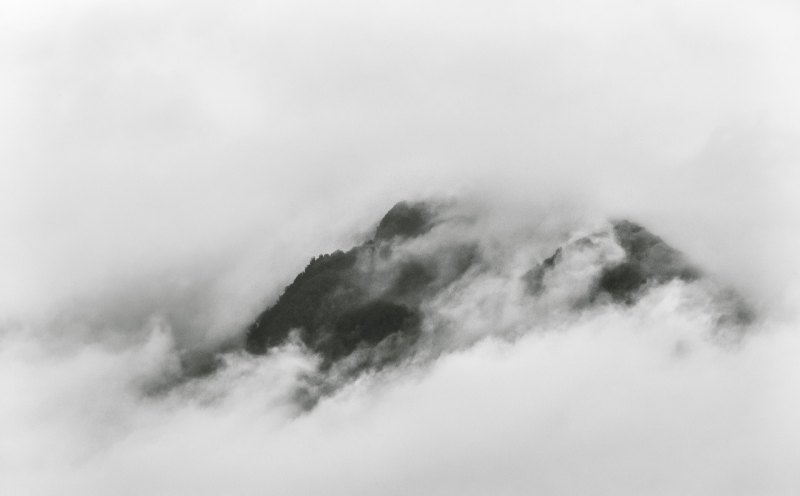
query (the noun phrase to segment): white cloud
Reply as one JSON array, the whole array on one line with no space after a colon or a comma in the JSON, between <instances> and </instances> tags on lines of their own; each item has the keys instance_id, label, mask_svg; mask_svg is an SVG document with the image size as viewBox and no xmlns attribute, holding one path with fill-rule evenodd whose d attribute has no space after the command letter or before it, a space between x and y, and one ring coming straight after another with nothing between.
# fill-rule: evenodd
<instances>
[{"instance_id":1,"label":"white cloud","mask_svg":"<svg viewBox=\"0 0 800 496\"><path fill-rule=\"evenodd\" d=\"M554 332L530 334L515 342L487 340L470 349L444 356L429 368L401 371L360 381L297 417L284 401L298 375L310 365L293 351L265 359L234 358L227 370L210 380L173 391L169 397L142 397L134 384L164 366L153 360L154 345L123 352L93 350L66 357L40 352L5 351L3 358L3 393L23 399L33 415L5 408L2 420L5 484L21 494L142 494L243 494L262 493L390 494L505 493L673 494L678 493L791 494L797 487L795 444L800 434L793 423L800 405L792 398L798 375L793 358L800 344L789 329L755 336L736 352L707 342L699 331L707 328L702 312L681 310L672 299L660 297L652 303L663 308L639 307L634 312L605 312L566 325ZM9 391L9 383L26 391Z\"/></svg>"},{"instance_id":2,"label":"white cloud","mask_svg":"<svg viewBox=\"0 0 800 496\"><path fill-rule=\"evenodd\" d=\"M19 494L336 494L415 493L796 494L797 401L796 328L800 205L795 201L800 73L797 6L788 1L694 2L409 2L391 6L356 2L55 2L41 0L0 5L0 231L0 396L7 399L0 408L0 492ZM669 287L627 314L608 312L563 322L558 332L530 335L513 344L490 341L445 357L428 368L358 383L294 420L283 397L313 364L296 351L266 361L237 357L222 374L164 396L141 396L171 374L181 350L211 346L240 332L242 327L314 254L348 246L395 201L401 198L464 194L490 219L487 235L533 253L549 247L529 244L531 231L549 235L578 218L618 215L638 219L758 303L766 324L739 349L729 350L707 343L708 311L688 303L693 287ZM482 281L451 307L489 312L456 324L480 334L481 317L524 327L530 311L491 296L515 287L505 272ZM492 255L516 268L501 244Z\"/></svg>"}]
</instances>

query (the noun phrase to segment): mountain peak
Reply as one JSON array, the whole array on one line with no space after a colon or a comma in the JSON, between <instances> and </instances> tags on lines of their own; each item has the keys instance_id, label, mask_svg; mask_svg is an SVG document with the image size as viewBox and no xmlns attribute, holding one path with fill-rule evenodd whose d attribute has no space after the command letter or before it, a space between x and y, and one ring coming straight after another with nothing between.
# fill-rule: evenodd
<instances>
[{"instance_id":1,"label":"mountain peak","mask_svg":"<svg viewBox=\"0 0 800 496\"><path fill-rule=\"evenodd\" d=\"M384 216L378 224L375 234L375 240L390 240L396 237L405 238L411 238L419 236L426 233L433 225L433 213L431 204L423 202L399 202L392 207Z\"/></svg>"},{"instance_id":2,"label":"mountain peak","mask_svg":"<svg viewBox=\"0 0 800 496\"><path fill-rule=\"evenodd\" d=\"M474 311L476 305L503 306L510 301L527 307L535 321L546 322L555 315L580 314L586 306L613 305L634 306L648 292L675 280L688 284L707 277L680 252L642 226L627 220L609 222L606 228L562 242L551 253L541 252L539 262L531 260L528 271L514 276L507 260L490 256L494 246L507 244L506 251L525 253L529 246L544 246L542 238L527 241L491 239L491 231L482 231L479 223L460 224L457 229L432 230L432 226L459 222L457 215L439 217L431 204L402 202L392 207L379 221L373 239L353 248L312 258L307 267L285 289L280 297L257 317L247 331L246 350L259 355L290 342L298 342L320 358L320 367L344 378L367 369L376 369L417 355L424 337L425 347L449 338L462 343L490 333L504 333L502 318L468 321L469 326L485 327L476 336L460 329L448 329L448 320ZM713 283L707 285L711 301L719 301L719 317L745 315L743 300L734 292L714 289ZM429 237L431 243L411 244L409 239ZM481 288L494 286L502 289L485 295Z\"/></svg>"}]
</instances>

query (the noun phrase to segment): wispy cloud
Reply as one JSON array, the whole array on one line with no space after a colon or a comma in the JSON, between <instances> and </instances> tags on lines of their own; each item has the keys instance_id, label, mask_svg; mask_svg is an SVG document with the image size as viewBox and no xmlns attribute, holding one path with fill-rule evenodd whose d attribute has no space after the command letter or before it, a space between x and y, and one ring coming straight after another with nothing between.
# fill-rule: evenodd
<instances>
[{"instance_id":1,"label":"wispy cloud","mask_svg":"<svg viewBox=\"0 0 800 496\"><path fill-rule=\"evenodd\" d=\"M353 2L58 2L38 0L0 5L0 231L0 440L0 492L12 494L392 494L580 493L647 494L795 494L798 403L793 398L800 372L795 364L800 240L798 190L798 8L788 1L633 2L408 2L390 7ZM503 327L515 340L488 338L420 367L364 377L298 417L290 397L314 370L315 358L294 347L264 359L231 353L219 373L165 391L182 357L239 338L245 326L314 255L356 244L397 199L458 195L482 214L481 234L496 272L477 277L462 291L434 301L440 317L460 337ZM558 232L610 217L631 217L665 238L723 284L731 284L753 301L763 319L739 348L729 349L708 338L712 320L703 289L689 284L667 285L627 311L610 306L543 326L534 307L514 299L523 265L551 249ZM537 323L553 332L515 333Z\"/></svg>"}]
</instances>

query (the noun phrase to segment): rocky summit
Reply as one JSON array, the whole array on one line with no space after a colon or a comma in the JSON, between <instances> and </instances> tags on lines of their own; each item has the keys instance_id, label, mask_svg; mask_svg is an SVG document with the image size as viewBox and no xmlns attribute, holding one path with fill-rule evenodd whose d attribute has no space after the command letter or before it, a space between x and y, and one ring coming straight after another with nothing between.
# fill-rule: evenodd
<instances>
[{"instance_id":1,"label":"rocky summit","mask_svg":"<svg viewBox=\"0 0 800 496\"><path fill-rule=\"evenodd\" d=\"M538 309L530 320L545 321L549 312L580 312L588 308L612 304L623 308L634 307L648 292L672 283L689 284L703 282L711 302L715 302L719 319L744 325L753 315L736 293L718 287L680 252L642 226L627 220L607 222L606 227L582 233L567 233L550 252L532 256L526 269L513 276L513 269L497 269L481 233L470 219L453 214L452 206L426 202L401 202L390 209L378 223L370 240L352 248L314 257L285 289L279 298L259 315L246 331L246 350L258 355L292 342L319 356L322 371L334 369L352 372L375 369L410 358L419 350L421 341L435 342L436 333L446 333L442 309L487 279L492 271L512 274L512 281L503 287L522 288L517 296L524 304ZM495 301L512 295L493 294Z\"/></svg>"},{"instance_id":2,"label":"rocky summit","mask_svg":"<svg viewBox=\"0 0 800 496\"><path fill-rule=\"evenodd\" d=\"M292 334L308 348L323 357L323 368L360 350L363 356L358 366L378 366L400 357L411 348L419 335L422 318L419 307L425 295L444 286L437 261L409 259L392 268L393 275L389 279L379 265L391 257L392 247L427 233L436 224L436 211L427 203L403 203L396 204L381 220L372 239L347 251L338 251L313 258L305 269L286 288L278 300L258 317L248 330L246 345L248 352L259 354L286 342ZM449 279L457 277L471 265L471 255L465 252L462 259Z\"/></svg>"}]
</instances>

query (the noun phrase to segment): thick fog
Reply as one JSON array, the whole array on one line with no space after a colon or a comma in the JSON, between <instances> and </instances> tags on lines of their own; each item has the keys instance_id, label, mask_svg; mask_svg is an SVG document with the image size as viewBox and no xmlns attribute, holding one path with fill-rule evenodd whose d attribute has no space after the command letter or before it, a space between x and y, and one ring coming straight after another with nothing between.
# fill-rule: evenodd
<instances>
[{"instance_id":1,"label":"thick fog","mask_svg":"<svg viewBox=\"0 0 800 496\"><path fill-rule=\"evenodd\" d=\"M0 7L0 335L0 494L28 495L471 494L657 494L794 495L800 491L799 315L800 254L800 96L800 7L790 1L418 2L229 1L225 2L9 0ZM431 359L361 376L305 411L293 401L297 387L317 372L318 358L296 345L262 357L239 351L245 329L315 255L360 244L395 201L428 198L452 200L480 220L466 233L483 244L491 270L428 305L449 329ZM554 312L520 299L519 275L574 232L590 232L610 218L634 219L684 253L721 287L735 288L756 315L741 337L724 340L704 286L675 282L648 293L637 305ZM220 352L224 365L204 377L184 378L187 360ZM566 273L565 292L583 272Z\"/></svg>"}]
</instances>

